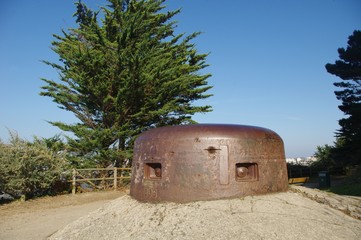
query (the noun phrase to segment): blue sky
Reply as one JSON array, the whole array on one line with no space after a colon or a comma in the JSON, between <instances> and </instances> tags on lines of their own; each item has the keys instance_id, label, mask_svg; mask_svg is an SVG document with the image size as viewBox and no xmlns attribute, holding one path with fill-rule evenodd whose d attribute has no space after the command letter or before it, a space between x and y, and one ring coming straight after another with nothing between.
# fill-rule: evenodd
<instances>
[{"instance_id":1,"label":"blue sky","mask_svg":"<svg viewBox=\"0 0 361 240\"><path fill-rule=\"evenodd\" d=\"M195 103L213 105L213 112L195 115L194 120L203 123L226 123L252 125L269 128L278 133L285 142L286 157L305 157L313 155L317 147L326 144L333 144L335 131L339 128L338 121L344 114L337 108L339 102L334 95L335 88L331 84L339 79L327 73L324 67L325 63L332 63L338 59L337 48L347 46L347 38L356 29L361 30L361 0L305 0L301 1L291 0L238 0L167 0L166 4L170 10L182 8L182 12L174 18L178 23L177 32L191 33L197 31L203 32L195 41L198 51L210 54L207 61L210 65L204 72L213 74L208 83L214 87L211 91L214 97ZM41 62L41 60L57 61L57 56L50 49L53 34L59 34L61 30L76 26L72 15L75 11L74 0L0 0L0 139L6 142L9 137L8 130L15 131L22 137L32 141L32 136L49 137L61 132L46 121L60 121L71 123L76 121L72 114L59 109L49 98L39 96L40 88L44 83L39 78L57 79L57 73L52 69ZM105 1L82 0L92 9L98 9Z\"/></svg>"}]
</instances>

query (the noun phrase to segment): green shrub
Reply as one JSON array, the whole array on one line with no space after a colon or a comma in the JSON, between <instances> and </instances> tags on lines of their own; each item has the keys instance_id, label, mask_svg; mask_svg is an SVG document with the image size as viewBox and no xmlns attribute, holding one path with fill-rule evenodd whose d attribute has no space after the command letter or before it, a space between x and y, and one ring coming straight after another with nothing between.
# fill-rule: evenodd
<instances>
[{"instance_id":1,"label":"green shrub","mask_svg":"<svg viewBox=\"0 0 361 240\"><path fill-rule=\"evenodd\" d=\"M33 142L29 142L18 137L17 134L10 133L11 137L9 145L1 142L0 143L0 189L16 197L23 197L30 198L44 195L53 194L61 189L57 189L57 188L61 182L66 182L66 176L65 176L68 165L64 154L60 152L56 152L49 149L44 141L37 139Z\"/></svg>"}]
</instances>

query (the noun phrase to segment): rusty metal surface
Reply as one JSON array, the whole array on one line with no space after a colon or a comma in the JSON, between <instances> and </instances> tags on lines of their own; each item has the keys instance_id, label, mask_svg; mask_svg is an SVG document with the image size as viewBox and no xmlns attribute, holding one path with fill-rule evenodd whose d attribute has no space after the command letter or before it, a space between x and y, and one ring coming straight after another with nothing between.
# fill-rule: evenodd
<instances>
[{"instance_id":1,"label":"rusty metal surface","mask_svg":"<svg viewBox=\"0 0 361 240\"><path fill-rule=\"evenodd\" d=\"M130 195L137 200L155 202L161 201L184 202L241 197L288 190L288 182L283 141L276 133L268 129L257 127L240 125L196 124L156 128L143 133L135 141Z\"/></svg>"}]
</instances>

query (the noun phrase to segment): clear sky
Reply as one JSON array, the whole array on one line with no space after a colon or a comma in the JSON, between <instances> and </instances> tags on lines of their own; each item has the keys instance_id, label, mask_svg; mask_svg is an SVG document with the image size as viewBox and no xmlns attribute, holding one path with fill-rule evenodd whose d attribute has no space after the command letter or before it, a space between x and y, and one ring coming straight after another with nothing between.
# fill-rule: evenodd
<instances>
[{"instance_id":1,"label":"clear sky","mask_svg":"<svg viewBox=\"0 0 361 240\"><path fill-rule=\"evenodd\" d=\"M182 8L182 12L174 18L178 23L177 32L191 33L197 31L204 32L194 41L200 52L209 53L208 62L210 66L204 72L213 74L208 83L214 86L211 92L215 96L196 103L213 105L214 112L196 115L194 119L201 123L226 123L252 125L268 128L278 133L285 142L286 157L305 157L313 155L317 147L326 144L333 144L335 131L339 128L338 120L344 116L337 107L340 103L334 96L335 87L331 84L339 79L327 73L324 66L338 59L337 48L347 46L347 38L355 30L361 30L361 1L357 0L223 0L167 0L166 4L170 10ZM71 123L77 121L72 114L58 108L50 98L38 96L43 83L39 78L57 79L57 73L40 60L58 61L57 55L50 50L52 34L60 34L61 30L76 26L72 15L75 11L74 0L0 0L0 139L6 142L9 136L8 130L16 131L20 137L32 140L32 136L51 137L61 132L46 121L60 121ZM106 1L82 0L91 8L95 10Z\"/></svg>"}]
</instances>

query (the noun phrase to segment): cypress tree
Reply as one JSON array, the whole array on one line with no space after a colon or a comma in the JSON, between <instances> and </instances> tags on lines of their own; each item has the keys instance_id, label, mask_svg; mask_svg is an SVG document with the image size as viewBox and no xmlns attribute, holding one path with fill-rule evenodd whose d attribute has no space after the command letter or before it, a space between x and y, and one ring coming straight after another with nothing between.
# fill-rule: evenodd
<instances>
[{"instance_id":1,"label":"cypress tree","mask_svg":"<svg viewBox=\"0 0 361 240\"><path fill-rule=\"evenodd\" d=\"M161 126L195 123L191 117L196 113L203 113L211 111L211 106L202 106L194 105L194 101L210 97L205 92L211 88L207 81L211 74L202 74L201 70L208 66L206 62L207 54L199 53L192 42L200 33L184 34L175 34L175 22L171 19L181 11L165 11L164 0L108 0L108 5L94 12L80 1L76 3L77 10L75 14L77 27L62 31L62 35L53 35L55 39L52 43L52 50L59 55L60 63L44 62L59 71L59 80L42 79L45 83L40 94L51 98L60 108L73 113L79 121L73 124L67 124L59 121L50 123L64 131L73 133L75 137L68 137L68 142L75 154L91 158L94 164L103 166L118 160L130 158L133 141L137 135L148 129Z\"/></svg>"},{"instance_id":2,"label":"cypress tree","mask_svg":"<svg viewBox=\"0 0 361 240\"><path fill-rule=\"evenodd\" d=\"M335 82L334 85L340 89L334 92L338 100L341 100L340 110L343 111L346 117L339 120L339 124L341 128L337 131L336 136L340 139L337 141L343 143L335 148L335 154L343 161L345 165L355 165L361 163L361 31L354 31L348 40L348 45L346 49L340 47L338 50L340 60L336 60L334 64L326 64L326 70L330 73L337 76L343 80L340 82Z\"/></svg>"}]
</instances>

